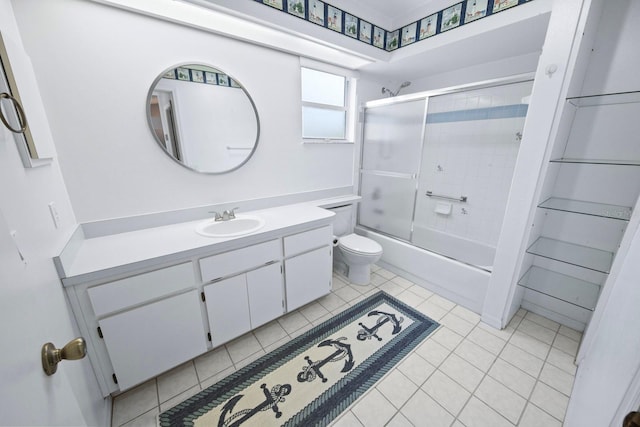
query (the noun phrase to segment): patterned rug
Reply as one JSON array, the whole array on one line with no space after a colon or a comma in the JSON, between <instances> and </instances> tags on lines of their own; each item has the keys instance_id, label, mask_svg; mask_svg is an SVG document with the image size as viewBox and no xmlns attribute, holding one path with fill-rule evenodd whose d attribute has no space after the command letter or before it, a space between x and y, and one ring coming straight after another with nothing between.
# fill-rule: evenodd
<instances>
[{"instance_id":1,"label":"patterned rug","mask_svg":"<svg viewBox=\"0 0 640 427\"><path fill-rule=\"evenodd\" d=\"M437 328L439 324L384 292L378 292L289 342L176 406L160 414L159 426L214 426L218 427L279 426L326 426L405 356L427 336Z\"/></svg>"}]
</instances>

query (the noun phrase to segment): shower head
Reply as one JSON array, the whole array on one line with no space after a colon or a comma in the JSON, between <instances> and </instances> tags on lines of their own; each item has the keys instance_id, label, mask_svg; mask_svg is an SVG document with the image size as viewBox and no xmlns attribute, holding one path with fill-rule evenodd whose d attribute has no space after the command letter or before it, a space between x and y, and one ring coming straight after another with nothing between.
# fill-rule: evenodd
<instances>
[{"instance_id":1,"label":"shower head","mask_svg":"<svg viewBox=\"0 0 640 427\"><path fill-rule=\"evenodd\" d=\"M387 88L383 87L381 92L384 93L382 94L388 93L390 97L397 96L401 89L402 89L409 86L412 83L408 81L405 81L400 85L396 91L393 91Z\"/></svg>"}]
</instances>

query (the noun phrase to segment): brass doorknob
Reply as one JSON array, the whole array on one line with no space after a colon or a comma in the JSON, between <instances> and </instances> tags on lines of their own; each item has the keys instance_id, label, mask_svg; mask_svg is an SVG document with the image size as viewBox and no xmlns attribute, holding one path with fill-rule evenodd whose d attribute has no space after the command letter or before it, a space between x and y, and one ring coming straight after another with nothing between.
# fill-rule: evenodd
<instances>
[{"instance_id":1,"label":"brass doorknob","mask_svg":"<svg viewBox=\"0 0 640 427\"><path fill-rule=\"evenodd\" d=\"M71 360L76 360L84 358L86 354L86 343L84 339L80 337L73 340L68 343L61 349L56 349L53 343L47 343L42 346L42 363L44 371L47 375L51 375L55 373L57 369L57 364L64 359Z\"/></svg>"},{"instance_id":2,"label":"brass doorknob","mask_svg":"<svg viewBox=\"0 0 640 427\"><path fill-rule=\"evenodd\" d=\"M625 418L623 422L623 427L640 427L640 412L630 412Z\"/></svg>"}]
</instances>

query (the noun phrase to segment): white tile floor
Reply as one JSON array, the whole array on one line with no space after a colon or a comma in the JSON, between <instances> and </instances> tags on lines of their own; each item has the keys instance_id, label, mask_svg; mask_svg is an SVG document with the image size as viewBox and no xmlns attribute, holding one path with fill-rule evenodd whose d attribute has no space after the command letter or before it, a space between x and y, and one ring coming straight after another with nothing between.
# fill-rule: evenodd
<instances>
[{"instance_id":1,"label":"white tile floor","mask_svg":"<svg viewBox=\"0 0 640 427\"><path fill-rule=\"evenodd\" d=\"M454 303L384 269L374 266L371 283L366 286L350 285L344 277L335 275L333 292L325 297L197 358L114 398L112 426L156 426L156 415L184 400L307 330L379 290L383 290L434 319L442 325L334 422L333 427L387 426L478 427L520 426L525 427L554 427L562 425L576 370L573 362L582 334L547 319L521 309L505 330L497 330L482 323L478 315Z\"/></svg>"}]
</instances>

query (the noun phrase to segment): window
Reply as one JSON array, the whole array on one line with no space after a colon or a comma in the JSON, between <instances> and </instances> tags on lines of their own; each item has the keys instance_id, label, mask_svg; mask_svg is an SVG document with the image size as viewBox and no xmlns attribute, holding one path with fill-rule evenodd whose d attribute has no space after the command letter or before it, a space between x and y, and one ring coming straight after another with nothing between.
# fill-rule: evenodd
<instances>
[{"instance_id":1,"label":"window","mask_svg":"<svg viewBox=\"0 0 640 427\"><path fill-rule=\"evenodd\" d=\"M351 91L349 87L350 79L345 76L309 68L301 67L302 93L302 116L303 138L306 142L320 141L329 142L346 142L350 137L350 120L352 116L350 112L350 105Z\"/></svg>"}]
</instances>

